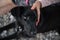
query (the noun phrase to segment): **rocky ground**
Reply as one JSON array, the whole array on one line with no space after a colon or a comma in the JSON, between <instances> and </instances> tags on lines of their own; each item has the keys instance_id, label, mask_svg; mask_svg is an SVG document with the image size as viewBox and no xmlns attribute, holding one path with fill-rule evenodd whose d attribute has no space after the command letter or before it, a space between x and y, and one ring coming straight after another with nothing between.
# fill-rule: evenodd
<instances>
[{"instance_id":1,"label":"rocky ground","mask_svg":"<svg viewBox=\"0 0 60 40\"><path fill-rule=\"evenodd\" d=\"M51 31L43 33L39 33L33 38L28 38L20 37L19 40L60 40L60 37L58 33L54 30L55 31ZM10 15L12 14L8 14L4 15L0 15L0 28L9 24L15 21L15 18L14 20L13 16ZM13 40L17 40L15 39L10 39Z\"/></svg>"},{"instance_id":2,"label":"rocky ground","mask_svg":"<svg viewBox=\"0 0 60 40\"><path fill-rule=\"evenodd\" d=\"M55 31L48 31L50 32L43 33L39 33L33 38L28 38L20 37L20 39L17 40L19 40L60 40L60 38L59 34ZM16 40L18 39L11 39L14 40Z\"/></svg>"}]
</instances>

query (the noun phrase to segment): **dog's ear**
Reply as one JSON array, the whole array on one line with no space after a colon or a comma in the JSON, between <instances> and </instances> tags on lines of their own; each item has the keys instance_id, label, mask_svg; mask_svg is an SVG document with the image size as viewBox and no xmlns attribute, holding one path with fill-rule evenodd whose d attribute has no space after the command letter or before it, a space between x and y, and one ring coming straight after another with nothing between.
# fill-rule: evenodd
<instances>
[{"instance_id":1,"label":"dog's ear","mask_svg":"<svg viewBox=\"0 0 60 40\"><path fill-rule=\"evenodd\" d=\"M12 9L11 8L11 13L14 17L18 17L22 15L22 13L25 13L23 12L27 9L22 6L20 7L16 7Z\"/></svg>"}]
</instances>

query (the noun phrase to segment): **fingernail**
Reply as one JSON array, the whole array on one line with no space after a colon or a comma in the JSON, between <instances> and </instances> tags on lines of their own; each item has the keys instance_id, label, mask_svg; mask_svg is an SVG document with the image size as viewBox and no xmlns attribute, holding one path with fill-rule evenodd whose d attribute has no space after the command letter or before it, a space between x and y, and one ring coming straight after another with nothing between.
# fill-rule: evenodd
<instances>
[{"instance_id":1,"label":"fingernail","mask_svg":"<svg viewBox=\"0 0 60 40\"><path fill-rule=\"evenodd\" d=\"M35 8L30 8L33 10Z\"/></svg>"}]
</instances>

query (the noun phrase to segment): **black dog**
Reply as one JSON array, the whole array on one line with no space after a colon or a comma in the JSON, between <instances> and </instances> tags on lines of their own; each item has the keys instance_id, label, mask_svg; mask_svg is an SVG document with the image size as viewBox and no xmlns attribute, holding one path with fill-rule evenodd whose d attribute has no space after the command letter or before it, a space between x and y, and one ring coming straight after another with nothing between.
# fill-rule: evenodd
<instances>
[{"instance_id":1,"label":"black dog","mask_svg":"<svg viewBox=\"0 0 60 40\"><path fill-rule=\"evenodd\" d=\"M37 32L37 30L35 24L37 16L36 15L36 10L32 11L31 8L32 7L26 7L20 6L22 7L17 7L13 9L12 10L12 15L16 18L17 22L17 25L22 27L24 34L26 34L28 36L34 36Z\"/></svg>"},{"instance_id":2,"label":"black dog","mask_svg":"<svg viewBox=\"0 0 60 40\"><path fill-rule=\"evenodd\" d=\"M42 33L47 32L51 30L55 30L59 32L60 33L59 29L60 31L60 3L56 3L58 4L53 4L44 8L41 9L41 17L39 25L36 27L35 24L37 16L35 15L37 15L35 9L33 12L30 8L32 7L18 7L14 9L11 11L13 16L16 18L17 22L19 25L20 27L21 25L24 31L25 31L27 35L31 36L32 35L31 32L33 32L33 34L36 33L36 29L37 27L37 32L40 33Z\"/></svg>"},{"instance_id":3,"label":"black dog","mask_svg":"<svg viewBox=\"0 0 60 40\"><path fill-rule=\"evenodd\" d=\"M32 7L17 7L12 9L11 11L12 15L16 18L16 24L18 25L15 26L15 22L8 25L2 28L0 28L0 34L5 30L9 30L11 28L15 29L14 28L16 27L19 28L20 25L23 30L22 32L26 35L30 36L30 37L34 36L37 32L40 33L49 32L47 31L56 30L59 34L60 32L60 3L56 3L58 4L54 4L43 8L41 8L41 16L40 21L38 26L36 28L35 24L37 16L36 12L37 14L36 10L33 10L33 12L30 8ZM3 40L7 39L8 39L8 40L12 38L16 38L17 36L17 32L15 32L15 33L10 35L6 34L9 35L3 38L0 37L1 40L2 40L5 39ZM18 31L19 31L20 30L18 30Z\"/></svg>"}]
</instances>

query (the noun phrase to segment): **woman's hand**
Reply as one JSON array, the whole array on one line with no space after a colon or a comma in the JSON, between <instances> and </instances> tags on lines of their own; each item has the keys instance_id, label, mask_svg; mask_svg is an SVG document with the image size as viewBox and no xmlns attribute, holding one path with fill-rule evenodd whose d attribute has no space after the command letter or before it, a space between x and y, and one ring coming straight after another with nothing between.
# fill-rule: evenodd
<instances>
[{"instance_id":1,"label":"woman's hand","mask_svg":"<svg viewBox=\"0 0 60 40\"><path fill-rule=\"evenodd\" d=\"M40 1L35 1L35 2L31 8L33 10L37 9L35 10L37 10L37 15L38 17L36 22L36 26L37 26L40 20L40 11L41 5Z\"/></svg>"}]
</instances>

